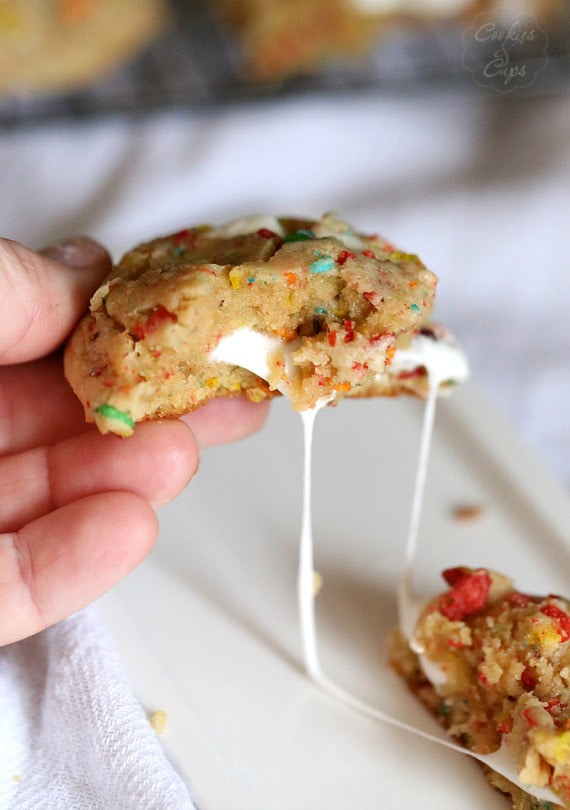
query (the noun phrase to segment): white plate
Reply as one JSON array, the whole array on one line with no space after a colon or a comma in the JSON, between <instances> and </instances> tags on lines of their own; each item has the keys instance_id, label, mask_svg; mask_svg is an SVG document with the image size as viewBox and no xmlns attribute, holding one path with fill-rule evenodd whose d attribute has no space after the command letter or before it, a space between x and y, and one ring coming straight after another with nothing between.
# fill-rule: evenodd
<instances>
[{"instance_id":1,"label":"white plate","mask_svg":"<svg viewBox=\"0 0 570 810\"><path fill-rule=\"evenodd\" d=\"M168 733L162 738L170 757L192 787L201 810L365 810L374 808L438 810L505 809L504 800L488 788L476 764L465 757L363 716L323 694L302 674L295 591L302 469L300 421L285 402L275 402L267 429L245 442L205 452L199 474L185 493L161 513L161 538L150 558L101 602L142 703L149 711L160 707L168 713ZM314 485L316 565L325 582L318 600L319 643L324 671L361 698L437 734L439 726L424 713L385 664L385 639L396 622L394 586L403 558L422 410L420 401L402 399L344 402L317 418ZM416 576L418 588L427 593L440 589L439 570L457 564L486 565L512 574L521 590L570 593L570 552L563 536L570 524L570 505L564 493L518 444L470 384L448 401L439 402ZM482 503L484 514L476 521L458 522L450 516L454 504Z\"/></svg>"}]
</instances>

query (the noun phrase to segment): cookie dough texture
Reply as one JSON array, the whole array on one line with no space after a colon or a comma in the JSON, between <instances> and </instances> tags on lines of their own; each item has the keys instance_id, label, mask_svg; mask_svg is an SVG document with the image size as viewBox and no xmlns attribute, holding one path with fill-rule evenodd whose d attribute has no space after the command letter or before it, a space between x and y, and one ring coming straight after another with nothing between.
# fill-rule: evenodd
<instances>
[{"instance_id":1,"label":"cookie dough texture","mask_svg":"<svg viewBox=\"0 0 570 810\"><path fill-rule=\"evenodd\" d=\"M65 355L65 372L70 383L84 406L87 420L95 422L101 431L129 435L137 421L173 416L193 410L215 396L245 395L255 402L276 395L275 387L287 379L285 354L277 349L270 359L271 375L268 383L243 368L211 360L210 354L222 337L245 327L277 338L294 349L295 383L290 385L290 399L297 410L313 406L321 397L357 394L395 394L413 385L413 381L389 378L389 364L397 347L406 346L431 313L437 279L416 256L397 251L381 237L361 235L331 213L316 221L254 216L216 228L201 226L148 242L127 253L114 269L111 277L93 296L90 309L70 339Z\"/></svg>"},{"instance_id":2,"label":"cookie dough texture","mask_svg":"<svg viewBox=\"0 0 570 810\"><path fill-rule=\"evenodd\" d=\"M55 92L75 89L90 83L128 58L161 29L165 16L165 7L161 0L51 0L0 0L0 95Z\"/></svg>"},{"instance_id":3,"label":"cookie dough texture","mask_svg":"<svg viewBox=\"0 0 570 810\"><path fill-rule=\"evenodd\" d=\"M444 573L451 588L431 602L420 617L415 630L412 646L423 651L426 661L440 671L444 682L435 686L426 678L419 659L398 632L391 640L390 659L397 672L406 679L411 688L454 738L471 750L484 754L493 753L504 743L515 762L522 784L551 788L559 797L559 804L538 800L487 767L486 777L495 788L511 796L514 810L553 810L570 806L570 601L557 595L538 597L520 593L505 576L483 569L456 568Z\"/></svg>"}]
</instances>

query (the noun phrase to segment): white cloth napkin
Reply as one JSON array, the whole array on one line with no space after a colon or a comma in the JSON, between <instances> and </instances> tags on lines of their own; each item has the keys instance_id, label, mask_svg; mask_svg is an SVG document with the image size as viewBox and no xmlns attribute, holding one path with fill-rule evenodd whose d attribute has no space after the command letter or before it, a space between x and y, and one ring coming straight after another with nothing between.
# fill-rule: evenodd
<instances>
[{"instance_id":1,"label":"white cloth napkin","mask_svg":"<svg viewBox=\"0 0 570 810\"><path fill-rule=\"evenodd\" d=\"M16 810L191 810L195 807L188 789L167 759L156 734L133 694L109 636L100 619L97 609L92 607L27 640L0 649L0 809Z\"/></svg>"}]
</instances>

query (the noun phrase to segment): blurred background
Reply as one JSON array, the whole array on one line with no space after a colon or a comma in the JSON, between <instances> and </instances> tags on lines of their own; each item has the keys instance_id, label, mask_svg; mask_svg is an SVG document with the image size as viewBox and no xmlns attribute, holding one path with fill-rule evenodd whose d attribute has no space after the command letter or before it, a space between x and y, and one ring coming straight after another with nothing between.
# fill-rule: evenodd
<instances>
[{"instance_id":1,"label":"blurred background","mask_svg":"<svg viewBox=\"0 0 570 810\"><path fill-rule=\"evenodd\" d=\"M191 224L220 222L243 214L262 212L317 216L333 208L363 231L380 232L405 250L417 253L441 278L436 316L449 325L467 349L475 378L508 421L565 484L570 485L570 8L565 0L393 0L147 0L0 0L0 233L37 248L75 234L91 234L117 255L141 240Z\"/></svg>"}]
</instances>

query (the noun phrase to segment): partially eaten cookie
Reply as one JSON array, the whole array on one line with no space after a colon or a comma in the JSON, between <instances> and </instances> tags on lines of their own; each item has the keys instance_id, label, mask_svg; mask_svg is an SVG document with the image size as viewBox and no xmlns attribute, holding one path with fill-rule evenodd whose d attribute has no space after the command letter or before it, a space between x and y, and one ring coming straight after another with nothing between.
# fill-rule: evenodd
<instances>
[{"instance_id":1,"label":"partially eaten cookie","mask_svg":"<svg viewBox=\"0 0 570 810\"><path fill-rule=\"evenodd\" d=\"M274 396L287 384L287 395L297 411L309 408L324 397L333 400L346 396L409 393L426 394L425 367L393 362L419 340L446 343L447 334L430 324L437 279L415 255L399 251L379 236L358 233L332 213L317 221L269 217L247 217L219 227L199 226L145 243L126 254L93 297L89 310L72 335L65 352L65 375L85 408L86 418L104 432L129 435L140 420L177 416L191 411L216 396L244 395L255 401ZM244 329L275 339L265 380L240 365L215 360L215 350L222 339Z\"/></svg>"}]
</instances>

